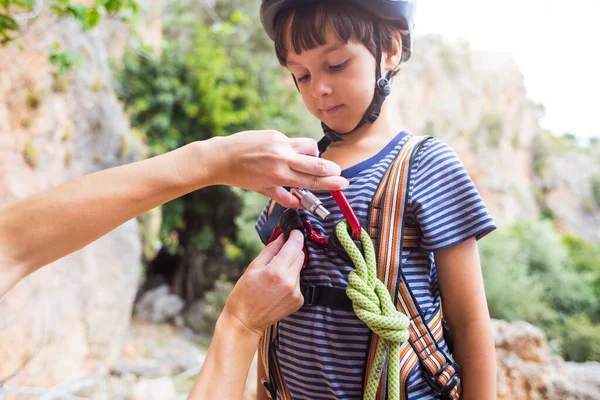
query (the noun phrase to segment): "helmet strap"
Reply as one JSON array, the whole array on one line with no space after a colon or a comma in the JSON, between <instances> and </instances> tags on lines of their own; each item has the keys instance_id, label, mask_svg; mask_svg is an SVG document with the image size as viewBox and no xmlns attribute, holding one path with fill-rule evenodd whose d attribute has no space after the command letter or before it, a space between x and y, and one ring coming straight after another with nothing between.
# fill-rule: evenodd
<instances>
[{"instance_id":1,"label":"helmet strap","mask_svg":"<svg viewBox=\"0 0 600 400\"><path fill-rule=\"evenodd\" d=\"M386 97L390 95L392 90L391 82L394 74L397 70L399 66L388 72L385 77L381 77L381 64L383 52L381 29L377 23L373 24L376 37L376 81L373 99L365 113L357 125L348 133L352 133L361 127L366 123L374 123L379 117L383 103ZM322 122L321 124L325 137L331 142L344 141L343 137ZM292 74L295 85L298 91L300 91L296 77Z\"/></svg>"},{"instance_id":2,"label":"helmet strap","mask_svg":"<svg viewBox=\"0 0 600 400\"><path fill-rule=\"evenodd\" d=\"M381 77L381 64L383 52L381 28L376 23L373 25L376 38L376 81L373 99L365 113L357 125L348 133L352 133L361 127L366 123L374 123L379 117L383 103L386 97L390 95L392 90L391 83L394 74L398 67L388 72L385 77ZM344 141L343 136L329 128L326 124L322 123L322 128L325 136L330 142Z\"/></svg>"}]
</instances>

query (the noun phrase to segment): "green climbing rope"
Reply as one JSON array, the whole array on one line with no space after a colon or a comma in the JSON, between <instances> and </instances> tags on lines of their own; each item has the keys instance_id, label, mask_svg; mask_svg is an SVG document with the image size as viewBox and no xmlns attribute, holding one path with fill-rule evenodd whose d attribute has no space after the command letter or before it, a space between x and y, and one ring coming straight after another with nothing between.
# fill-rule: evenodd
<instances>
[{"instance_id":1,"label":"green climbing rope","mask_svg":"<svg viewBox=\"0 0 600 400\"><path fill-rule=\"evenodd\" d=\"M336 227L336 235L353 262L356 269L349 274L349 283L346 293L352 301L355 314L376 334L380 337L365 389L363 399L368 400L375 399L382 371L388 358L388 400L399 400L400 392L400 345L409 338L409 319L402 313L396 310L386 286L377 278L376 258L372 242L366 231L362 230L360 239L364 252L364 257L350 236L347 221L340 221Z\"/></svg>"}]
</instances>

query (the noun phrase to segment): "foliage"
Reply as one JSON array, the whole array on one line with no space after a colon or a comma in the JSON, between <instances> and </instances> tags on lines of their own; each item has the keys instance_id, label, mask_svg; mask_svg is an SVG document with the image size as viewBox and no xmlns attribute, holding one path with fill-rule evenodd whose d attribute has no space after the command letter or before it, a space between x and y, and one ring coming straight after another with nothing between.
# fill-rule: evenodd
<instances>
[{"instance_id":1,"label":"foliage","mask_svg":"<svg viewBox=\"0 0 600 400\"><path fill-rule=\"evenodd\" d=\"M84 31L92 29L104 18L119 19L125 21L130 21L139 13L139 6L137 0L96 0L87 6L72 0L53 0L46 3L39 0L0 0L0 47L16 41L20 45L18 41L19 35L28 22L35 21L46 9L52 15L60 19L69 18L77 20ZM58 44L54 43L51 50L50 62L58 68L58 72L62 74L66 72L79 61L74 54L62 50Z\"/></svg>"},{"instance_id":2,"label":"foliage","mask_svg":"<svg viewBox=\"0 0 600 400\"><path fill-rule=\"evenodd\" d=\"M593 199L595 203L597 208L600 209L600 175L594 175L591 180L592 192Z\"/></svg>"},{"instance_id":3,"label":"foliage","mask_svg":"<svg viewBox=\"0 0 600 400\"><path fill-rule=\"evenodd\" d=\"M455 74L458 70L459 66L454 53L453 49L448 45L444 43L440 43L438 48L440 57L446 70L451 74Z\"/></svg>"},{"instance_id":4,"label":"foliage","mask_svg":"<svg viewBox=\"0 0 600 400\"><path fill-rule=\"evenodd\" d=\"M215 282L214 289L206 293L205 297L206 305L203 315L203 323L207 332L213 332L218 318L222 311L229 295L233 289L234 285L233 283L228 281L225 277L221 277L218 281Z\"/></svg>"},{"instance_id":5,"label":"foliage","mask_svg":"<svg viewBox=\"0 0 600 400\"><path fill-rule=\"evenodd\" d=\"M292 86L286 86L281 79L281 70L270 48L268 56L260 43L251 39L260 23L249 19L238 9L227 13L219 6L219 19L202 24L197 21L206 20L195 1L188 10L197 22L187 25L187 12L181 25L166 16L165 44L159 56L130 51L126 55L119 76L120 85L117 89L133 128L143 132L152 155L178 148L192 142L252 129L277 129L292 135L298 132L299 121L294 112L298 97ZM161 228L161 241L169 253L180 255L177 267L198 272L175 274L187 277L179 294L186 299L193 299L225 271L231 280L237 277L232 271L241 271L254 257L261 247L253 228L254 221L265 201L243 191L222 187L214 187L195 192L170 202L163 207L163 222Z\"/></svg>"},{"instance_id":6,"label":"foliage","mask_svg":"<svg viewBox=\"0 0 600 400\"><path fill-rule=\"evenodd\" d=\"M483 115L479 123L479 131L486 137L488 145L494 147L498 147L502 140L502 136L504 131L504 123L501 115L494 113L490 113Z\"/></svg>"},{"instance_id":7,"label":"foliage","mask_svg":"<svg viewBox=\"0 0 600 400\"><path fill-rule=\"evenodd\" d=\"M426 135L434 136L435 134L435 123L431 120L427 120L423 129L423 134Z\"/></svg>"},{"instance_id":8,"label":"foliage","mask_svg":"<svg viewBox=\"0 0 600 400\"><path fill-rule=\"evenodd\" d=\"M287 104L291 102L295 94L272 77L279 74L279 69L263 65L254 55L252 47L243 43L244 24L233 22L237 17L226 24L216 24L212 26L197 25L195 35L189 48L184 48L179 44L175 43L166 47L158 58L131 53L126 56L120 79L123 84L120 94L130 118L132 126L145 132L152 154L158 154L172 150L191 142L229 134L239 131L264 127L273 127L275 120L282 119L293 129L294 117L286 113ZM186 207L181 199L166 206L163 227L163 240L172 237L172 232L184 228L183 214Z\"/></svg>"},{"instance_id":9,"label":"foliage","mask_svg":"<svg viewBox=\"0 0 600 400\"><path fill-rule=\"evenodd\" d=\"M583 362L600 360L600 324L596 324L591 321L588 316L582 314L566 318L564 322L556 325L552 331L554 338L558 340L562 356L568 361Z\"/></svg>"},{"instance_id":10,"label":"foliage","mask_svg":"<svg viewBox=\"0 0 600 400\"><path fill-rule=\"evenodd\" d=\"M25 104L31 109L36 109L40 106L42 99L43 96L41 92L33 91L32 91L27 94L27 96L25 100Z\"/></svg>"},{"instance_id":11,"label":"foliage","mask_svg":"<svg viewBox=\"0 0 600 400\"><path fill-rule=\"evenodd\" d=\"M553 151L552 143L548 133L543 133L545 134L535 136L532 143L531 148L533 155L532 164L533 162L533 169L536 176L540 177L544 176L548 168L549 161Z\"/></svg>"},{"instance_id":12,"label":"foliage","mask_svg":"<svg viewBox=\"0 0 600 400\"><path fill-rule=\"evenodd\" d=\"M59 43L55 41L51 48L49 59L50 63L56 67L57 69L56 73L57 77L64 77L65 74L75 66L79 64L79 58L74 54L68 51L64 51Z\"/></svg>"},{"instance_id":13,"label":"foliage","mask_svg":"<svg viewBox=\"0 0 600 400\"><path fill-rule=\"evenodd\" d=\"M481 262L484 276L486 296L491 316L499 319L512 320L523 319L535 323L555 319L555 313L544 298L544 287L531 273L529 266L521 256L521 247L518 241L513 238L510 230L502 230L481 241L480 248Z\"/></svg>"},{"instance_id":14,"label":"foliage","mask_svg":"<svg viewBox=\"0 0 600 400\"><path fill-rule=\"evenodd\" d=\"M260 240L254 228L257 218L266 204L267 198L257 193L234 189L241 196L243 205L239 215L236 217L235 222L238 232L237 246L239 250L238 256L230 261L235 261L243 265L248 265L258 254L264 246Z\"/></svg>"},{"instance_id":15,"label":"foliage","mask_svg":"<svg viewBox=\"0 0 600 400\"><path fill-rule=\"evenodd\" d=\"M565 235L563 238L563 243L568 250L570 259L575 269L579 274L587 277L591 284L594 296L597 300L597 306L594 312L590 316L593 323L600 323L600 248L600 244L594 244L586 241L573 235Z\"/></svg>"},{"instance_id":16,"label":"foliage","mask_svg":"<svg viewBox=\"0 0 600 400\"><path fill-rule=\"evenodd\" d=\"M22 152L24 161L33 169L37 168L39 164L39 153L37 149L31 142L27 142Z\"/></svg>"},{"instance_id":17,"label":"foliage","mask_svg":"<svg viewBox=\"0 0 600 400\"><path fill-rule=\"evenodd\" d=\"M83 5L71 0L54 0L49 2L48 8L54 16L61 18L73 18L79 21L83 30L90 30L98 24L102 17L119 18L124 20L128 20L139 11L139 6L137 0L97 0L89 6ZM38 17L42 11L38 7L44 3L34 0L0 0L0 46L5 45L17 39L20 29L19 20L26 15L25 19L34 19Z\"/></svg>"},{"instance_id":18,"label":"foliage","mask_svg":"<svg viewBox=\"0 0 600 400\"><path fill-rule=\"evenodd\" d=\"M600 328L598 310L600 302L600 245L589 243L572 235L561 236L551 220L541 220L533 222L522 222L501 230L482 242L480 248L487 300L492 317L510 320L523 319L540 326L545 329L550 338L556 339L567 358L580 361L589 359L600 360L600 355L597 351L600 345L597 333Z\"/></svg>"}]
</instances>

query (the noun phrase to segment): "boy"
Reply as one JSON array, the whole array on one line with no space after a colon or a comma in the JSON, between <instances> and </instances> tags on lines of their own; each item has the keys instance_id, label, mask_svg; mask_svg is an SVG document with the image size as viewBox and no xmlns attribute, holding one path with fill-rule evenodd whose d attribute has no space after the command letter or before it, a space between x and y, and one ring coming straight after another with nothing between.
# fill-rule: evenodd
<instances>
[{"instance_id":1,"label":"boy","mask_svg":"<svg viewBox=\"0 0 600 400\"><path fill-rule=\"evenodd\" d=\"M261 19L266 32L274 41L278 59L292 74L307 109L322 122L325 137L320 143L321 157L338 163L351 186L344 192L359 219L366 220L370 203L384 173L411 135L399 129L389 102L383 102L391 90L389 83L401 64L411 56L413 0L352 0L342 1L262 0ZM421 231L419 247L402 248L402 269L427 324L439 317L443 297L443 314L452 333L455 359L459 365L464 399L495 399L495 353L479 262L476 241L496 227L466 171L451 148L438 140L429 140L419 151L412 164L405 224ZM362 395L370 333L368 327L350 310L318 304L307 306L279 322L275 353L287 390L293 399L359 399ZM308 263L301 275L301 283L320 287L345 289L353 267L334 252L307 241ZM426 380L421 365L417 364L400 382L406 399L439 399ZM332 197L323 192L314 192L332 214L323 222L303 210L300 215L311 222L314 230L328 236L343 217ZM266 223L273 204L269 204L257 222L257 229L263 238L268 236L273 223ZM259 381L269 375L259 365ZM447 343L440 337L437 344L446 351ZM266 398L263 389L259 387L259 398Z\"/></svg>"}]
</instances>

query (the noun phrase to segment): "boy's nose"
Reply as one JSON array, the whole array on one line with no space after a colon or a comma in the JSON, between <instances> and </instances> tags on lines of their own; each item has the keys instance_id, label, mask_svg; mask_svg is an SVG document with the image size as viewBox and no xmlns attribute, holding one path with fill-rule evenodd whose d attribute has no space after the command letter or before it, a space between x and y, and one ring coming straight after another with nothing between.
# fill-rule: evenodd
<instances>
[{"instance_id":1,"label":"boy's nose","mask_svg":"<svg viewBox=\"0 0 600 400\"><path fill-rule=\"evenodd\" d=\"M312 84L311 88L311 92L314 98L322 98L320 97L331 95L332 91L331 85L328 84L326 80L322 79L321 80L315 79L310 80Z\"/></svg>"}]
</instances>

